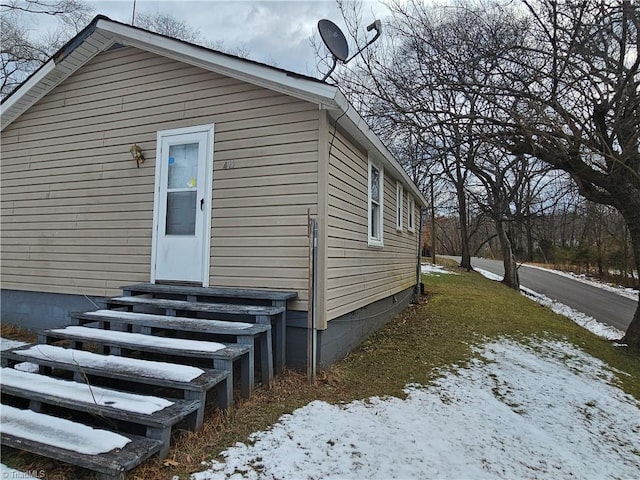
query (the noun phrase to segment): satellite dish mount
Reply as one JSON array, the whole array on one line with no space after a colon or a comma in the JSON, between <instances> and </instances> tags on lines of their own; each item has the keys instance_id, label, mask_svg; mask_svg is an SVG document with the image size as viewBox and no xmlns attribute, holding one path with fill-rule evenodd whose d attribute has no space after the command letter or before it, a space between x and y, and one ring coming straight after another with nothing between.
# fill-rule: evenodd
<instances>
[{"instance_id":1,"label":"satellite dish mount","mask_svg":"<svg viewBox=\"0 0 640 480\"><path fill-rule=\"evenodd\" d=\"M347 41L345 36L338 26L330 20L322 19L318 23L318 29L323 42L332 55L333 59L333 63L330 69L321 80L326 80L335 69L338 59L343 65L349 62L379 38L382 32L381 24L381 20L376 20L367 27L367 31L376 30L374 37L364 46L349 58L349 50Z\"/></svg>"}]
</instances>

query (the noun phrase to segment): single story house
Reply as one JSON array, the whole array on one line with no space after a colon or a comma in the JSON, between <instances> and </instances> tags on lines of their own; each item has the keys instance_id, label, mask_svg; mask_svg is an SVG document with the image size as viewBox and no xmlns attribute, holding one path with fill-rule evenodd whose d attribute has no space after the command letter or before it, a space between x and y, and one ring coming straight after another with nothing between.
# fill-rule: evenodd
<instances>
[{"instance_id":1,"label":"single story house","mask_svg":"<svg viewBox=\"0 0 640 480\"><path fill-rule=\"evenodd\" d=\"M68 312L93 309L95 298L120 294L120 286L142 282L188 282L196 285L289 290L299 294L288 306L287 331L290 363L300 365L304 358L310 287L315 296L314 321L318 331L318 361L325 365L340 357L408 304L418 284L419 214L427 200L334 84L201 47L99 16L1 103L1 190L2 218L1 239L2 321L34 328L66 325ZM316 268L311 283L309 223L317 223Z\"/></svg>"}]
</instances>

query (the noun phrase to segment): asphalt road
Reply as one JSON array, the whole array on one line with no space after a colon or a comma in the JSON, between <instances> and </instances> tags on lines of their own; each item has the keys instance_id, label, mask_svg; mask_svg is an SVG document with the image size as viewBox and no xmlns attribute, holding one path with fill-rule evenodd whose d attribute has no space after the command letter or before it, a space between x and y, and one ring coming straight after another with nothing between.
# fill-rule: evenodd
<instances>
[{"instance_id":1,"label":"asphalt road","mask_svg":"<svg viewBox=\"0 0 640 480\"><path fill-rule=\"evenodd\" d=\"M576 310L584 313L603 323L625 331L633 318L638 302L623 296L550 272L522 265L519 270L520 281L521 285L562 303ZM504 275L503 262L481 258L472 257L472 266L500 275Z\"/></svg>"}]
</instances>

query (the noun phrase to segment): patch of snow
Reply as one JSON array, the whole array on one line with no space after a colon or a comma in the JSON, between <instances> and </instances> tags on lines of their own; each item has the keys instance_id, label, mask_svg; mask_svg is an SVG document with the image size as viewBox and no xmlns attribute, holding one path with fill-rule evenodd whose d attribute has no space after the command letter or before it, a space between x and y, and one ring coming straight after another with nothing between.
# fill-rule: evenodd
<instances>
[{"instance_id":1,"label":"patch of snow","mask_svg":"<svg viewBox=\"0 0 640 480\"><path fill-rule=\"evenodd\" d=\"M39 372L39 366L36 364L28 362L17 363L13 368L17 370L24 372L37 373Z\"/></svg>"},{"instance_id":2,"label":"patch of snow","mask_svg":"<svg viewBox=\"0 0 640 480\"><path fill-rule=\"evenodd\" d=\"M554 312L567 317L580 326L601 337L610 340L620 339L624 336L624 332L598 321L594 318L582 312L580 312L568 306L530 289L521 285L520 290L531 299L549 308ZM474 267L474 270L491 280L501 281L504 277L482 269Z\"/></svg>"},{"instance_id":3,"label":"patch of snow","mask_svg":"<svg viewBox=\"0 0 640 480\"><path fill-rule=\"evenodd\" d=\"M161 315L132 312L111 310L98 310L98 311L84 313L88 316L95 316L117 318L130 318L145 319L157 321L167 320L169 317ZM172 317L176 319L187 321L187 320L204 324L208 324L213 327L221 327L239 329L244 329L252 327L254 324L243 322L198 319L183 317Z\"/></svg>"},{"instance_id":4,"label":"patch of snow","mask_svg":"<svg viewBox=\"0 0 640 480\"><path fill-rule=\"evenodd\" d=\"M214 342L171 338L110 330L105 330L76 326L70 326L62 329L51 329L52 332L68 333L81 338L100 340L111 340L130 345L150 346L174 349L180 349L188 351L199 351L214 352L226 348L224 344Z\"/></svg>"},{"instance_id":5,"label":"patch of snow","mask_svg":"<svg viewBox=\"0 0 640 480\"><path fill-rule=\"evenodd\" d=\"M49 360L84 367L98 368L129 372L144 377L149 377L177 381L190 381L205 373L202 369L190 366L110 355L102 355L90 352L70 349L48 345L36 345L20 351L21 355L36 359Z\"/></svg>"},{"instance_id":6,"label":"patch of snow","mask_svg":"<svg viewBox=\"0 0 640 480\"><path fill-rule=\"evenodd\" d=\"M28 345L28 343L20 341L12 340L0 337L0 351L3 351Z\"/></svg>"},{"instance_id":7,"label":"patch of snow","mask_svg":"<svg viewBox=\"0 0 640 480\"><path fill-rule=\"evenodd\" d=\"M125 392L108 389L79 382L64 380L37 374L21 372L11 368L1 368L1 380L3 385L37 393L65 398L102 406L107 406L121 410L145 414L151 414L173 405L171 401L158 397Z\"/></svg>"},{"instance_id":8,"label":"patch of snow","mask_svg":"<svg viewBox=\"0 0 640 480\"><path fill-rule=\"evenodd\" d=\"M124 436L105 430L97 429L61 418L49 416L28 410L22 410L3 404L0 414L3 432L22 438L29 438L45 444L89 455L95 455L108 452L117 448L122 448L131 441Z\"/></svg>"},{"instance_id":9,"label":"patch of snow","mask_svg":"<svg viewBox=\"0 0 640 480\"><path fill-rule=\"evenodd\" d=\"M474 267L474 270L490 280L498 281L502 281L504 277L500 275L496 274L480 268Z\"/></svg>"},{"instance_id":10,"label":"patch of snow","mask_svg":"<svg viewBox=\"0 0 640 480\"><path fill-rule=\"evenodd\" d=\"M532 268L546 271L569 278L605 290L609 291L633 300L638 300L639 294L638 290L609 284L589 279L585 274L577 274L570 272L565 272L546 268L541 266L525 264L526 268Z\"/></svg>"},{"instance_id":11,"label":"patch of snow","mask_svg":"<svg viewBox=\"0 0 640 480\"><path fill-rule=\"evenodd\" d=\"M582 312L580 312L568 306L530 289L520 286L521 291L530 298L552 310L554 312L567 317L577 324L588 330L596 335L609 340L614 340L624 338L624 332L612 326L599 322L594 318Z\"/></svg>"},{"instance_id":12,"label":"patch of snow","mask_svg":"<svg viewBox=\"0 0 640 480\"><path fill-rule=\"evenodd\" d=\"M605 364L568 343L539 341L528 347L505 340L486 345L479 353L484 358L472 361L470 366L445 375L427 387L412 385L406 387L407 398L373 398L344 405L332 405L317 400L283 417L268 430L252 434L247 444L239 443L222 453L225 462L212 461L207 470L192 475L192 480L294 478L298 479L423 478L505 479L590 478L608 479L637 478L640 462L637 449L640 444L640 402L613 385L616 376Z\"/></svg>"},{"instance_id":13,"label":"patch of snow","mask_svg":"<svg viewBox=\"0 0 640 480\"><path fill-rule=\"evenodd\" d=\"M446 270L444 266L437 265L430 263L422 263L421 266L421 273L423 274L435 276L440 276L440 274L448 274L457 275L457 273Z\"/></svg>"}]
</instances>

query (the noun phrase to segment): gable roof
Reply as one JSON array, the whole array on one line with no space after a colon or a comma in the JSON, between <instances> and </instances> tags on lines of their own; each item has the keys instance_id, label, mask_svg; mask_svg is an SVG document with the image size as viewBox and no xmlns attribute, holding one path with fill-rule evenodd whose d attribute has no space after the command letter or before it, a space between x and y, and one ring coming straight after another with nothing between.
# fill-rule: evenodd
<instances>
[{"instance_id":1,"label":"gable roof","mask_svg":"<svg viewBox=\"0 0 640 480\"><path fill-rule=\"evenodd\" d=\"M394 172L394 176L402 179L422 205L426 205L426 199L389 151L350 104L338 87L314 78L210 49L112 20L105 16L97 15L92 22L65 45L16 89L3 99L1 105L1 131L7 127L23 113L96 55L118 45L134 47L220 74L314 103L327 110L334 119L340 119L340 125L377 160Z\"/></svg>"}]
</instances>

